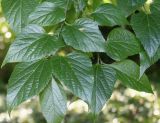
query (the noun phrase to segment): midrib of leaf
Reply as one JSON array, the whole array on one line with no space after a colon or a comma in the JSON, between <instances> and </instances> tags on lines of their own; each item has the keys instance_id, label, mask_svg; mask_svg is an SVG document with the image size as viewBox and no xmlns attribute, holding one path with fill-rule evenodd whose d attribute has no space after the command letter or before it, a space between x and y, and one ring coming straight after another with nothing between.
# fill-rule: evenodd
<instances>
[{"instance_id":1,"label":"midrib of leaf","mask_svg":"<svg viewBox=\"0 0 160 123\"><path fill-rule=\"evenodd\" d=\"M86 95L85 90L83 89L83 87L81 83L79 80L76 75L74 69L72 68L72 66L70 62L67 62L70 61L68 60L68 61L65 59L67 64L68 63L68 65L72 71L72 73L74 75L74 77L77 81L81 87L83 93L84 93L85 97L87 99L88 102L88 98L87 95ZM73 83L72 83L73 86ZM68 58L69 59L69 58ZM72 60L73 60L73 59ZM76 83L75 84L76 84ZM75 89L74 90L75 90Z\"/></svg>"},{"instance_id":2,"label":"midrib of leaf","mask_svg":"<svg viewBox=\"0 0 160 123\"><path fill-rule=\"evenodd\" d=\"M91 101L94 101L94 105L93 110L94 108L94 114L96 114L97 110L96 112L97 108L96 110L97 104L97 98L100 102L101 106L105 105L104 104L100 97L97 95L96 96L98 89L99 91L100 92L102 97L104 98L102 99L107 99L105 98L109 96L103 96L105 95L102 93L106 93L106 88L105 90L106 85L104 85L104 83L102 81L105 80L105 76L106 76L104 73L103 68L104 67L99 65L97 66L96 67L94 75L94 88L92 92L92 99L95 99ZM99 81L98 76L98 72L102 73L102 76L104 76L104 80L103 78L101 82L101 78ZM98 83L97 82L99 82L100 85L101 83L101 87L103 88L99 88L97 85ZM110 88L110 86L106 81L107 86ZM104 69L106 69L105 67ZM108 95L108 93L106 94ZM108 71L107 72L108 74Z\"/></svg>"},{"instance_id":3,"label":"midrib of leaf","mask_svg":"<svg viewBox=\"0 0 160 123\"><path fill-rule=\"evenodd\" d=\"M93 97L94 99L95 108L94 106L94 112L96 112L97 102L97 101L96 97L98 97L100 101L101 105L102 103L99 97L100 96L96 96L96 91L98 90L96 90L97 84L98 76L97 72L98 74L98 67L100 66L96 66L95 74L95 78L94 79L95 83L94 88L92 93L94 93ZM95 92L94 92L94 91L95 91Z\"/></svg>"},{"instance_id":4,"label":"midrib of leaf","mask_svg":"<svg viewBox=\"0 0 160 123\"><path fill-rule=\"evenodd\" d=\"M56 93L56 95L54 95L53 95L54 91L53 93L53 89L51 89L52 91L52 95L53 99L52 97L53 100L51 101L55 104L54 101L56 99L57 99L59 103L61 103L61 99L60 101L59 98ZM55 108L56 109L55 107L56 105L54 105L54 113L55 111L58 115L60 113L56 112ZM62 110L60 108L59 112L60 110L61 114L64 114ZM61 95L63 95L60 90L59 90ZM60 89L58 85L57 83L58 88ZM54 96L55 96L57 97L55 98ZM62 103L61 105L63 105ZM52 86L53 86L53 85L52 84Z\"/></svg>"},{"instance_id":5,"label":"midrib of leaf","mask_svg":"<svg viewBox=\"0 0 160 123\"><path fill-rule=\"evenodd\" d=\"M147 15L147 20L148 30L149 34L151 33L149 20L149 16L147 14L146 17ZM150 35L148 35L149 36L150 38Z\"/></svg>"}]
</instances>

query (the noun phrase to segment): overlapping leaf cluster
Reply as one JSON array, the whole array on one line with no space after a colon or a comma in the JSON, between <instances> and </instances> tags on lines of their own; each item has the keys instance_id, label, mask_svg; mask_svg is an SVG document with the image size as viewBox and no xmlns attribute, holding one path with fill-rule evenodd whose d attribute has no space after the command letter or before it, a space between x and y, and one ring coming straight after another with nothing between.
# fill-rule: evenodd
<instances>
[{"instance_id":1,"label":"overlapping leaf cluster","mask_svg":"<svg viewBox=\"0 0 160 123\"><path fill-rule=\"evenodd\" d=\"M120 80L126 86L136 90L152 93L151 85L147 77L144 73L147 68L157 61L160 57L160 22L160 2L155 0L153 4L150 7L150 11L145 9L146 1L144 0L117 0L116 5L101 2L88 0L14 0L2 0L2 4L3 12L8 22L15 33L16 37L14 41L11 45L5 58L2 66L8 63L18 63L15 68L9 80L7 96L7 101L9 112L20 104L36 95L39 95L42 111L48 122L49 123L60 123L66 112L67 108L66 104L67 100L64 90L64 86L68 88L73 94L86 102L89 106L90 111L97 115L100 112L106 102L111 96L116 80ZM96 53L98 54L105 53L116 62L110 64L106 64L98 58L97 64L93 64L88 54ZM108 35L102 36L99 26L114 27ZM139 53L140 57L140 68L135 62L126 58ZM68 48L72 50L64 56L58 54L61 51Z\"/></svg>"}]
</instances>

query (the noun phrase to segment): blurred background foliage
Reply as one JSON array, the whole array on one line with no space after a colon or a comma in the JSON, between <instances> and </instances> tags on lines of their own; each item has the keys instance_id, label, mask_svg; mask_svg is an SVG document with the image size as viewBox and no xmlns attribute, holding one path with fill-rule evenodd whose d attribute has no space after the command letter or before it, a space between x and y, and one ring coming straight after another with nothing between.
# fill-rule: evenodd
<instances>
[{"instance_id":1,"label":"blurred background foliage","mask_svg":"<svg viewBox=\"0 0 160 123\"><path fill-rule=\"evenodd\" d=\"M119 83L121 82L117 82L115 89L110 101L105 106L97 119L97 123L160 123L160 67L160 63L158 62L150 68L147 73L152 83L154 90L154 95L135 91L131 89L126 88ZM10 118L7 112L6 101L6 89L8 80L13 69L13 65L7 65L2 69L0 71L0 123L46 123L46 122L43 116L40 112L40 108L38 100L38 97L33 97L35 98L29 100L21 105L11 113ZM66 123L93 123L93 117L87 113L89 107L84 102L72 96L72 94L68 93L69 100L68 103L68 112L63 122ZM2 10L0 6L0 63L2 63L7 50L14 38L14 35L6 21L6 20L2 14ZM92 6L95 8L102 2L111 2L115 3L115 0L106 0L102 1L98 0L90 0ZM105 28L101 27L102 33L107 33ZM136 60L137 60L137 56L135 56L130 58ZM101 55L102 58L106 59L106 56Z\"/></svg>"}]
</instances>

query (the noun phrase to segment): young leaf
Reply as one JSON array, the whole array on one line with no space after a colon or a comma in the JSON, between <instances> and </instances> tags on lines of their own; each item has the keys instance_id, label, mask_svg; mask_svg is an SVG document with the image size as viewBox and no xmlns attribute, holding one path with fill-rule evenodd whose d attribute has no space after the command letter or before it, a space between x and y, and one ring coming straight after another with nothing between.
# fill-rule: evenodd
<instances>
[{"instance_id":1,"label":"young leaf","mask_svg":"<svg viewBox=\"0 0 160 123\"><path fill-rule=\"evenodd\" d=\"M116 72L112 68L107 65L95 65L94 68L94 86L92 92L92 99L90 107L91 105L91 111L96 114L98 114L102 109L107 100L111 97L112 93L116 80Z\"/></svg>"},{"instance_id":2,"label":"young leaf","mask_svg":"<svg viewBox=\"0 0 160 123\"><path fill-rule=\"evenodd\" d=\"M40 28L35 28L32 31L33 27L32 29L29 25L29 27L26 27L23 32L19 35L17 37L10 47L3 63L4 66L6 63L19 62L28 62L43 58L50 55L55 54L55 52L59 50L59 48L63 47L64 45L63 41L57 39L57 37L48 35L44 33L38 32ZM36 27L35 25L34 27Z\"/></svg>"},{"instance_id":3,"label":"young leaf","mask_svg":"<svg viewBox=\"0 0 160 123\"><path fill-rule=\"evenodd\" d=\"M127 17L138 9L143 6L146 1L147 0L117 0L117 6L120 10L121 11L123 12L126 17Z\"/></svg>"},{"instance_id":4,"label":"young leaf","mask_svg":"<svg viewBox=\"0 0 160 123\"><path fill-rule=\"evenodd\" d=\"M94 16L95 22L96 20L99 24L100 25L105 26L103 25L108 26L123 25L129 24L128 23L128 22L126 18L125 17L118 8L115 8L117 7L111 4L103 4L97 8L92 14L93 18Z\"/></svg>"},{"instance_id":5,"label":"young leaf","mask_svg":"<svg viewBox=\"0 0 160 123\"><path fill-rule=\"evenodd\" d=\"M92 64L90 60L87 56L80 53L74 52L72 53L71 53L65 57L54 57L54 59L52 61L53 69L53 73L57 79L58 78L61 82L63 82L65 86L71 90L74 94L82 99L87 102L89 102L91 98L91 92L93 88L93 77Z\"/></svg>"},{"instance_id":6,"label":"young leaf","mask_svg":"<svg viewBox=\"0 0 160 123\"><path fill-rule=\"evenodd\" d=\"M141 42L148 55L150 58L154 56L156 53L160 45L160 23L159 25L160 16L158 14L154 14L146 15L146 14L141 12L141 13L136 14L132 16L131 23L133 29L136 34L136 35Z\"/></svg>"},{"instance_id":7,"label":"young leaf","mask_svg":"<svg viewBox=\"0 0 160 123\"><path fill-rule=\"evenodd\" d=\"M13 29L15 33L20 33L23 27L24 28L27 24L27 19L29 15L34 9L37 6L38 2L37 4L36 0L2 0L2 6L3 12L12 29Z\"/></svg>"},{"instance_id":8,"label":"young leaf","mask_svg":"<svg viewBox=\"0 0 160 123\"><path fill-rule=\"evenodd\" d=\"M89 19L82 18L78 20L72 25L67 25L63 28L62 35L67 45L71 46L76 49L86 52L105 52L105 41L101 33L98 28L98 25L93 21Z\"/></svg>"},{"instance_id":9,"label":"young leaf","mask_svg":"<svg viewBox=\"0 0 160 123\"><path fill-rule=\"evenodd\" d=\"M109 65L112 67L116 70L118 79L126 86L138 91L141 91L149 93L153 93L150 82L149 81L146 75L143 75L139 81L139 74L140 76L139 72L140 70L138 65L132 61L130 60L125 60L123 61Z\"/></svg>"},{"instance_id":10,"label":"young leaf","mask_svg":"<svg viewBox=\"0 0 160 123\"><path fill-rule=\"evenodd\" d=\"M48 123L60 123L62 120L66 112L67 108L67 101L65 95L63 91L56 82L54 78L52 78L52 80L40 95L40 100L41 108L42 112L46 119Z\"/></svg>"},{"instance_id":11,"label":"young leaf","mask_svg":"<svg viewBox=\"0 0 160 123\"><path fill-rule=\"evenodd\" d=\"M34 96L39 94L45 87L51 78L52 74L51 64L50 61L46 60L41 60L36 62L22 63L18 64L15 68L9 80L9 83L7 93L7 103L9 111L10 111L17 106L28 99Z\"/></svg>"},{"instance_id":12,"label":"young leaf","mask_svg":"<svg viewBox=\"0 0 160 123\"><path fill-rule=\"evenodd\" d=\"M158 48L158 50L155 56L151 58L150 59L145 51L141 51L140 54L140 79L146 70L147 69L153 64L159 60L160 58L160 48Z\"/></svg>"},{"instance_id":13,"label":"young leaf","mask_svg":"<svg viewBox=\"0 0 160 123\"><path fill-rule=\"evenodd\" d=\"M49 2L43 2L43 3L36 7L35 11L30 14L29 19L29 23L36 24L43 26L48 26L55 25L65 20L65 9L61 7L56 4Z\"/></svg>"},{"instance_id":14,"label":"young leaf","mask_svg":"<svg viewBox=\"0 0 160 123\"><path fill-rule=\"evenodd\" d=\"M116 28L114 29L109 33L107 41L106 50L107 54L113 59L119 61L124 59L128 57L129 56L134 55L138 53L139 53L140 49L140 44L136 37L130 32L129 31L122 28Z\"/></svg>"}]
</instances>

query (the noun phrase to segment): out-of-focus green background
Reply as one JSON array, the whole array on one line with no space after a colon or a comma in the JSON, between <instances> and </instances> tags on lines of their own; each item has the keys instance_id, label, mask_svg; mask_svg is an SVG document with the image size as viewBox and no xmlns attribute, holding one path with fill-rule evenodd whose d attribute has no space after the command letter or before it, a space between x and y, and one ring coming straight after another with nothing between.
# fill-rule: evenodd
<instances>
[{"instance_id":1,"label":"out-of-focus green background","mask_svg":"<svg viewBox=\"0 0 160 123\"><path fill-rule=\"evenodd\" d=\"M154 91L154 95L135 91L131 89L126 88L119 83L121 82L117 82L115 89L110 101L106 105L97 120L97 123L160 123L160 67L160 63L157 63L151 67L147 72L148 75L152 83ZM46 123L46 122L43 116L40 112L40 108L38 100L38 97L34 97L33 99L29 100L21 105L11 113L10 118L7 112L5 95L6 97L7 84L8 80L13 69L13 65L7 65L2 69L0 71L0 123ZM91 115L87 113L88 107L83 101L77 100L73 96L72 101L68 101L68 112L63 122L66 123L92 123L92 119ZM1 7L0 8L0 65L3 60L7 50L10 44L14 39L14 35L11 31L4 17L3 18Z\"/></svg>"}]
</instances>

